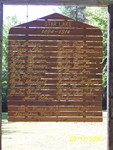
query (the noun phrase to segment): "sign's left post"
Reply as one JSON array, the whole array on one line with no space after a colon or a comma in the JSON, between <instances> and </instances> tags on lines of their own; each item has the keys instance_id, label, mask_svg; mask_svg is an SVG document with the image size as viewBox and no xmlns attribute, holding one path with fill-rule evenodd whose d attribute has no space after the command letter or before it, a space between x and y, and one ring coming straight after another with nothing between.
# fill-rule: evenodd
<instances>
[{"instance_id":1,"label":"sign's left post","mask_svg":"<svg viewBox=\"0 0 113 150\"><path fill-rule=\"evenodd\" d=\"M2 117L2 41L3 37L2 39L3 35L3 5L2 0L0 0L0 150L2 149L1 146L1 139L2 135L1 137L2 132L1 134L2 130L1 132Z\"/></svg>"}]
</instances>

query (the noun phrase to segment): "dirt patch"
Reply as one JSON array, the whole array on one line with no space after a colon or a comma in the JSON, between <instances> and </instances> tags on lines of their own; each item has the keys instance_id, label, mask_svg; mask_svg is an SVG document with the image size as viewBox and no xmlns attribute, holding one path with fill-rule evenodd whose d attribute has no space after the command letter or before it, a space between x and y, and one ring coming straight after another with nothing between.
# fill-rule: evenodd
<instances>
[{"instance_id":1,"label":"dirt patch","mask_svg":"<svg viewBox=\"0 0 113 150\"><path fill-rule=\"evenodd\" d=\"M2 127L3 134L2 137L2 150L53 150L107 150L107 114L105 111L103 114L103 122L96 123L92 123L86 122L88 123L81 122L83 123L75 122L69 122L65 123L59 122L31 122L27 123L19 122L8 122L7 120L3 120Z\"/></svg>"}]
</instances>

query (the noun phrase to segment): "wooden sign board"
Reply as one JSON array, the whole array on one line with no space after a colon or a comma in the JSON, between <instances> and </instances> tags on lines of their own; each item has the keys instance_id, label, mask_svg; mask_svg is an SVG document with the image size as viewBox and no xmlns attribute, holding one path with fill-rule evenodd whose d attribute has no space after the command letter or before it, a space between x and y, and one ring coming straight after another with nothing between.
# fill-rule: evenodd
<instances>
[{"instance_id":1,"label":"wooden sign board","mask_svg":"<svg viewBox=\"0 0 113 150\"><path fill-rule=\"evenodd\" d=\"M37 20L33 21L11 28L9 35L9 47L8 60L9 64L8 73L8 120L11 121L64 121L93 122L102 122L102 34L100 30L95 27L79 22L73 20L69 18L56 13Z\"/></svg>"}]
</instances>

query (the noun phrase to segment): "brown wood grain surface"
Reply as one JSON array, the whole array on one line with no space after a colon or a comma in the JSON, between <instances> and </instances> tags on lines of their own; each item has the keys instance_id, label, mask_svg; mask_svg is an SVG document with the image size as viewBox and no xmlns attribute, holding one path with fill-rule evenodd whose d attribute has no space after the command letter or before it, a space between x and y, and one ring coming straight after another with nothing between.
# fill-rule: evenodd
<instances>
[{"instance_id":1,"label":"brown wood grain surface","mask_svg":"<svg viewBox=\"0 0 113 150\"><path fill-rule=\"evenodd\" d=\"M55 105L62 106L91 106L89 107L94 106L101 106L102 104L101 100L99 103L98 101L96 102L88 101L90 102L84 101L67 101L63 100L65 101L61 101L55 100L57 101L47 100L34 100L30 99L32 100L25 100L21 101L23 100L18 101L16 100L8 101L8 105L14 105L12 106L19 105L17 106L26 105L24 104L31 106L37 106L35 105L42 106L57 106Z\"/></svg>"},{"instance_id":2,"label":"brown wood grain surface","mask_svg":"<svg viewBox=\"0 0 113 150\"><path fill-rule=\"evenodd\" d=\"M8 120L11 121L16 122L14 121L19 122L35 122L33 121L40 122L102 122L103 118L102 120L102 117L94 118L90 117L92 118L85 118L87 117L83 118L84 117L78 118L79 117L75 118L63 117L57 118L59 117L50 117L46 118L48 117L38 118L15 118L9 117Z\"/></svg>"},{"instance_id":3,"label":"brown wood grain surface","mask_svg":"<svg viewBox=\"0 0 113 150\"><path fill-rule=\"evenodd\" d=\"M39 89L37 88L44 89L49 89L47 88L52 89L56 89L59 85L60 87L60 89L64 89L64 90L69 88L70 89L71 89L73 85L73 88L79 88L77 89L84 87L82 88L86 88L89 89L87 88L96 89L101 89L101 85L102 87L101 83L99 84L100 83L96 84L81 84L83 83L80 84L78 80L78 83L74 84L63 84L65 83L61 84L60 83L58 84L43 84L45 85L41 84L37 84L39 85L34 84L30 84L30 85L26 87L23 85L27 85L28 84L24 84L20 85L22 84L17 84L13 83L15 84L10 84L10 86L14 86L14 88L12 89L9 88L8 90L19 89L17 90L26 89L29 87L32 91L32 89Z\"/></svg>"},{"instance_id":4,"label":"brown wood grain surface","mask_svg":"<svg viewBox=\"0 0 113 150\"><path fill-rule=\"evenodd\" d=\"M94 95L100 95L98 94L102 95L102 91L92 91L86 90L88 91L83 90L85 91L80 91L76 90L72 91L66 90L68 91L60 91L57 89L53 91L52 90L48 90L40 91L41 90L37 91L31 91L23 92L9 91L9 96L12 95L13 95L13 99L11 100L15 100L15 95L26 95L26 93L30 95L28 96L33 96L33 100L35 97L35 100L39 100L38 99L40 100L40 97L44 97L45 95L46 99L44 100L48 100L51 99L56 100L58 96L62 98L59 98L62 100L63 98L63 100L68 98L70 100L77 100L77 97L75 96L82 95L91 95L89 96ZM85 99L83 98L78 98L78 100L81 99ZM29 99L31 99L30 97Z\"/></svg>"},{"instance_id":5,"label":"brown wood grain surface","mask_svg":"<svg viewBox=\"0 0 113 150\"><path fill-rule=\"evenodd\" d=\"M95 117L96 116L100 116L101 117L102 116L102 112L78 112L80 111L76 112L54 112L56 111L44 112L41 111L33 112L28 111L30 112L20 112L16 111L18 112L11 112L7 113L10 115L8 116L14 116L18 117L23 116L33 116L31 117L37 116L35 117L42 116L91 116Z\"/></svg>"},{"instance_id":6,"label":"brown wood grain surface","mask_svg":"<svg viewBox=\"0 0 113 150\"><path fill-rule=\"evenodd\" d=\"M55 14L40 18L40 20L36 20L26 23L17 26L12 28L9 33L9 40L8 63L8 69L9 73L8 78L8 109L9 121L81 121L99 122L102 121L102 32L97 28L84 23L78 22L71 19L67 17L55 13Z\"/></svg>"},{"instance_id":7,"label":"brown wood grain surface","mask_svg":"<svg viewBox=\"0 0 113 150\"><path fill-rule=\"evenodd\" d=\"M66 36L62 35L54 36L55 35L50 36L52 35L47 36L49 35L43 36L45 35L39 35L41 36L37 35L33 36L31 35L25 36L27 35L20 36L22 35L17 35L13 34L15 35L9 35L9 41L16 41L20 40L18 41L27 40L32 40L30 41L39 40L47 40L48 37L48 40L61 40L59 41L64 40L72 40L85 41L83 40L88 41L101 42L102 41L102 37L101 36L97 36L93 35L91 37L80 35L79 36L73 35L64 35Z\"/></svg>"},{"instance_id":8,"label":"brown wood grain surface","mask_svg":"<svg viewBox=\"0 0 113 150\"><path fill-rule=\"evenodd\" d=\"M78 112L82 111L89 112L96 112L94 111L99 112L103 111L102 110L102 107L101 106L95 107L96 106L88 107L81 107L75 106L77 107L73 106L72 107L66 106L63 107L59 106L54 107L53 105L53 107L49 106L51 107L47 106L42 106L44 107L36 106L23 106L19 107L18 105L13 106L11 104L8 108L9 112L11 111L12 112L18 111L19 112L32 111L30 112L44 111L44 112L49 111L56 111L54 112L59 111L61 111L65 112L66 110L68 112L73 111L71 112L75 111Z\"/></svg>"},{"instance_id":9,"label":"brown wood grain surface","mask_svg":"<svg viewBox=\"0 0 113 150\"><path fill-rule=\"evenodd\" d=\"M37 51L31 52L31 50L27 52L17 51L18 50L10 52L9 53L9 59L11 56L13 60L13 58L18 59L20 59L25 58L23 59L27 59L31 60L29 59L35 60L37 58L46 60L46 58L49 62L49 59L56 59L54 58L60 59L57 61L61 61L60 62L64 60L62 59L66 59L66 58L70 60L70 59L74 59L72 60L76 62L78 59L88 60L86 59L90 58L88 59L92 58L94 59L96 58L94 54L92 53L89 54L85 53L76 53L76 51L73 52L75 53L67 53L61 52L61 54L55 51L56 52L50 53L52 52L46 52L44 55L44 51L40 52L35 52ZM102 55L99 53L97 53L98 58L96 59L99 59L99 61ZM27 57L26 54L26 53L28 53ZM50 54L52 55L49 55ZM33 57L35 58L32 58ZM38 60L37 61L38 63ZM53 61L54 63L54 60ZM87 61L86 62L87 64Z\"/></svg>"},{"instance_id":10,"label":"brown wood grain surface","mask_svg":"<svg viewBox=\"0 0 113 150\"><path fill-rule=\"evenodd\" d=\"M76 22L73 20L69 20L65 19L68 21L66 21L62 18L64 20L60 21L62 20L53 20L55 21L50 20L44 21L46 20L37 20L39 21L36 20L26 23L16 26L16 28L20 27L24 27L22 28L27 27L70 27L71 28L72 27L77 28L75 27L80 28L90 28L94 29L97 28L90 25L80 22L76 21Z\"/></svg>"},{"instance_id":11,"label":"brown wood grain surface","mask_svg":"<svg viewBox=\"0 0 113 150\"><path fill-rule=\"evenodd\" d=\"M48 29L47 27L47 29L31 28L12 28L9 33L10 34L25 34L27 35L32 34L36 35L37 34L46 35L50 34L51 35L76 35L74 34L79 35L101 35L101 31L98 29L61 29L63 28L59 29L50 29L52 28Z\"/></svg>"}]
</instances>

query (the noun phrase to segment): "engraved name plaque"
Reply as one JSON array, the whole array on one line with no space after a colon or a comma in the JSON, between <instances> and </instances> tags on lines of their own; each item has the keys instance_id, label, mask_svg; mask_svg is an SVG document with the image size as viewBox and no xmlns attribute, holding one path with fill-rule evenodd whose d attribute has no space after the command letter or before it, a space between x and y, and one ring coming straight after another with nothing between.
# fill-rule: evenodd
<instances>
[{"instance_id":1,"label":"engraved name plaque","mask_svg":"<svg viewBox=\"0 0 113 150\"><path fill-rule=\"evenodd\" d=\"M12 28L9 33L8 71L8 120L11 121L61 121L70 122L68 121L77 122L102 122L102 35L101 30L97 28L84 23L75 21L69 18L56 13L27 23L25 23Z\"/></svg>"}]
</instances>

